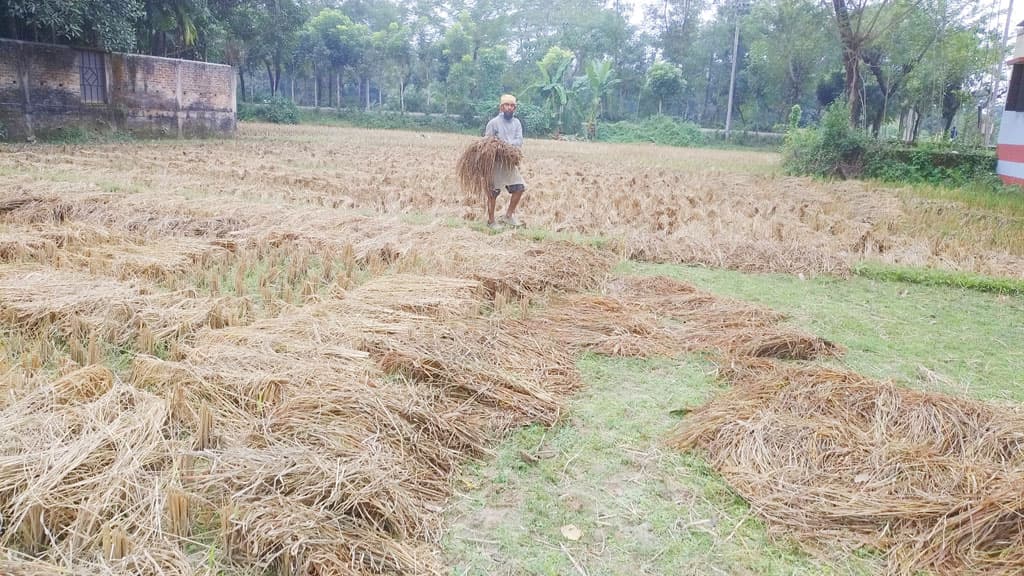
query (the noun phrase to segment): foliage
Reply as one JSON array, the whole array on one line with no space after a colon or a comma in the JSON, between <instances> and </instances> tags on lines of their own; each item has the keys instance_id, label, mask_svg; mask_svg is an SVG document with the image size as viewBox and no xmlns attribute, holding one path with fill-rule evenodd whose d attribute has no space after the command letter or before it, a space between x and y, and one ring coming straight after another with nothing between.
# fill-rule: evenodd
<instances>
[{"instance_id":1,"label":"foliage","mask_svg":"<svg viewBox=\"0 0 1024 576\"><path fill-rule=\"evenodd\" d=\"M901 183L926 183L945 186L963 186L972 182L995 183L995 155L991 150L966 148L962 149L950 142L929 143L913 146L897 143L880 142L871 138L863 131L848 124L849 109L845 102L839 102L828 108L819 127L798 128L791 126L784 140L783 153L783 165L789 173L832 178L866 177Z\"/></svg>"},{"instance_id":2,"label":"foliage","mask_svg":"<svg viewBox=\"0 0 1024 576\"><path fill-rule=\"evenodd\" d=\"M599 126L597 132L597 140L611 142L648 142L663 145L685 147L694 147L706 145L707 139L696 124L685 122L681 122L666 116L653 116L639 123L626 122L606 123Z\"/></svg>"},{"instance_id":3,"label":"foliage","mask_svg":"<svg viewBox=\"0 0 1024 576\"><path fill-rule=\"evenodd\" d=\"M794 104L790 111L788 119L788 130L794 130L799 128L801 117L802 119L802 110L799 104Z\"/></svg>"},{"instance_id":4,"label":"foliage","mask_svg":"<svg viewBox=\"0 0 1024 576\"><path fill-rule=\"evenodd\" d=\"M658 115L662 114L664 100L674 94L678 93L685 84L682 78L682 72L679 67L664 61L656 61L648 70L645 85L646 90L658 100Z\"/></svg>"},{"instance_id":5,"label":"foliage","mask_svg":"<svg viewBox=\"0 0 1024 576\"><path fill-rule=\"evenodd\" d=\"M569 67L573 62L575 57L572 53L557 46L553 46L548 50L543 59L536 64L540 74L539 80L528 86L524 91L524 97L535 93L540 96L549 115L554 121L557 131L561 132L564 109L570 98L570 92L566 85Z\"/></svg>"},{"instance_id":6,"label":"foliage","mask_svg":"<svg viewBox=\"0 0 1024 576\"><path fill-rule=\"evenodd\" d=\"M831 178L850 178L860 176L864 169L865 156L874 143L867 134L849 124L849 105L844 101L840 101L827 108L820 125L816 127L791 129L786 135L783 146L783 166L790 174L800 174Z\"/></svg>"},{"instance_id":7,"label":"foliage","mask_svg":"<svg viewBox=\"0 0 1024 576\"><path fill-rule=\"evenodd\" d=\"M351 126L371 129L404 130L427 132L475 133L480 131L468 127L458 119L443 115L433 114L402 114L398 112L368 112L360 110L343 109L339 111L334 109L324 109L320 111L304 110L300 111L300 119L301 123Z\"/></svg>"},{"instance_id":8,"label":"foliage","mask_svg":"<svg viewBox=\"0 0 1024 576\"><path fill-rule=\"evenodd\" d=\"M142 0L4 0L0 5L0 21L10 17L12 30L18 30L29 39L83 43L106 49L129 51L134 49L136 27L144 13ZM4 30L0 29L0 34L5 34Z\"/></svg>"},{"instance_id":9,"label":"foliage","mask_svg":"<svg viewBox=\"0 0 1024 576\"><path fill-rule=\"evenodd\" d=\"M947 142L923 144L911 147L898 144L886 144L873 147L868 156L864 172L865 176L893 182L927 183L936 185L961 186L974 181L995 180L996 156L993 151L985 149L956 149Z\"/></svg>"},{"instance_id":10,"label":"foliage","mask_svg":"<svg viewBox=\"0 0 1024 576\"><path fill-rule=\"evenodd\" d=\"M260 102L254 103L239 103L237 114L238 119L244 121L263 121L282 124L299 124L299 111L295 104L286 98L280 97L271 97Z\"/></svg>"},{"instance_id":11,"label":"foliage","mask_svg":"<svg viewBox=\"0 0 1024 576\"><path fill-rule=\"evenodd\" d=\"M966 272L892 265L873 262L862 262L854 267L853 272L862 277L891 282L902 282L932 286L948 286L982 292L1016 295L1024 295L1024 280L987 276Z\"/></svg>"},{"instance_id":12,"label":"foliage","mask_svg":"<svg viewBox=\"0 0 1024 576\"><path fill-rule=\"evenodd\" d=\"M811 122L856 79L860 124L874 129L900 122L908 139L915 140L921 126L934 133L956 126L961 133L981 132L980 121L966 111L988 103L993 67L1006 53L999 43L1001 18L995 18L990 4L967 0L728 0L670 0L648 4L643 24L636 24L631 3L593 0L539 4L536 0L518 0L441 3L428 0L315 2L293 0L0 0L0 34L23 40L53 42L227 63L238 68L241 101L287 92L299 105L349 105L353 100L370 107L476 115L475 103L510 91L545 109L549 119L531 118L531 125L553 125L552 132L596 136L597 123L666 114L713 128L723 125L728 99L733 33L740 30L735 94L736 130L762 131L785 125L791 107L798 104ZM837 10L845 6L853 37L842 38ZM852 57L844 59L844 41Z\"/></svg>"},{"instance_id":13,"label":"foliage","mask_svg":"<svg viewBox=\"0 0 1024 576\"><path fill-rule=\"evenodd\" d=\"M586 83L580 82L583 86L582 92L586 95L587 100L585 116L585 129L587 137L591 139L596 138L597 122L603 111L603 106L606 99L621 81L615 75L612 62L607 60L589 62L585 69L585 77L581 79Z\"/></svg>"}]
</instances>

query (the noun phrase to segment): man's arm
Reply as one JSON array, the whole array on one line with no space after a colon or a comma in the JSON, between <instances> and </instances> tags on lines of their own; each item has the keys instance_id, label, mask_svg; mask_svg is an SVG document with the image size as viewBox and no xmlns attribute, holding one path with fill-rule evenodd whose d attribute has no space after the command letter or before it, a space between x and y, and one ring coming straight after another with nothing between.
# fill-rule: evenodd
<instances>
[{"instance_id":1,"label":"man's arm","mask_svg":"<svg viewBox=\"0 0 1024 576\"><path fill-rule=\"evenodd\" d=\"M483 137L497 137L498 133L497 132L497 127L493 120L489 120L484 129Z\"/></svg>"},{"instance_id":2,"label":"man's arm","mask_svg":"<svg viewBox=\"0 0 1024 576\"><path fill-rule=\"evenodd\" d=\"M523 129L520 121L517 117L514 126L514 133L509 143L517 147L522 147L524 139L523 138Z\"/></svg>"}]
</instances>

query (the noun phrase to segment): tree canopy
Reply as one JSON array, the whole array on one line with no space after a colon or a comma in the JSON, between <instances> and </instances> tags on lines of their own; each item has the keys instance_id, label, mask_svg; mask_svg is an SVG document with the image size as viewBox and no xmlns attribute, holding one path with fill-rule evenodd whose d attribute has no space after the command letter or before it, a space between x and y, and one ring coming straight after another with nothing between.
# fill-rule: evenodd
<instances>
[{"instance_id":1,"label":"tree canopy","mask_svg":"<svg viewBox=\"0 0 1024 576\"><path fill-rule=\"evenodd\" d=\"M913 135L923 127L936 134L951 129L959 115L966 126L989 96L992 75L1006 54L999 35L1006 16L975 0L666 0L648 3L639 21L629 2L596 0L376 0L0 0L0 34L12 38L227 63L240 68L241 99L283 96L303 105L467 114L493 106L500 92L513 92L548 115L554 130L592 135L597 123L662 113L712 128L725 125L734 32L740 30L733 114L739 129L768 130L784 124L794 104L802 107L804 121L815 121L829 102L845 96L852 123L882 134L884 126L909 126Z\"/></svg>"}]
</instances>

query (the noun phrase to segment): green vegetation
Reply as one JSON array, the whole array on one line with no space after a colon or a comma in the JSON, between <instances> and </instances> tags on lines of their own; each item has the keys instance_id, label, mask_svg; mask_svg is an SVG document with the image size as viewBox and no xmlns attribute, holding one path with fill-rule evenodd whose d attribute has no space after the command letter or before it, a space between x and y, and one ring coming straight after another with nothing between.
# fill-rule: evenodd
<instances>
[{"instance_id":1,"label":"green vegetation","mask_svg":"<svg viewBox=\"0 0 1024 576\"><path fill-rule=\"evenodd\" d=\"M345 126L372 129L386 129L435 132L478 133L483 129L483 123L474 129L466 126L460 118L434 114L402 114L398 112L367 112L362 110L344 109L339 110L326 108L316 110L305 108L299 111L299 118L302 123Z\"/></svg>"},{"instance_id":2,"label":"green vegetation","mask_svg":"<svg viewBox=\"0 0 1024 576\"><path fill-rule=\"evenodd\" d=\"M931 386L937 378L939 390L983 399L1006 398L1024 402L1024 352L1018 343L1024 342L1024 296L986 293L950 285L927 285L896 281L895 276L879 278L856 276L845 280L828 277L806 279L780 274L752 274L695 267L629 264L623 270L646 274L664 274L686 280L711 293L765 305L789 315L793 324L848 348L841 363L859 373L879 379L892 379L909 386Z\"/></svg>"},{"instance_id":3,"label":"green vegetation","mask_svg":"<svg viewBox=\"0 0 1024 576\"><path fill-rule=\"evenodd\" d=\"M639 123L625 122L606 123L598 126L597 131L597 139L601 141L622 143L635 142L649 142L662 145L690 147L702 146L707 144L708 140L700 130L698 126L692 123L678 121L668 117L659 115L648 118Z\"/></svg>"},{"instance_id":4,"label":"green vegetation","mask_svg":"<svg viewBox=\"0 0 1024 576\"><path fill-rule=\"evenodd\" d=\"M984 292L1017 295L1024 295L1024 281L1015 279L991 277L963 272L890 265L873 262L862 262L854 267L854 273L859 276L892 282L901 282L933 286L949 286Z\"/></svg>"},{"instance_id":5,"label":"green vegetation","mask_svg":"<svg viewBox=\"0 0 1024 576\"><path fill-rule=\"evenodd\" d=\"M850 106L844 100L829 106L818 127L798 128L792 120L783 144L783 164L788 173L829 178L849 178L866 177L894 183L924 183L946 187L977 186L993 189L1002 187L995 173L996 156L993 151L946 141L911 145L876 140L864 131L849 124Z\"/></svg>"},{"instance_id":6,"label":"green vegetation","mask_svg":"<svg viewBox=\"0 0 1024 576\"><path fill-rule=\"evenodd\" d=\"M699 456L665 450L662 443L689 408L702 404L722 388L713 378L713 366L698 356L643 361L587 355L579 363L586 385L571 404L568 421L551 429L531 427L518 431L498 448L493 459L468 467L456 485L461 492L449 516L453 526L444 544L453 575L501 573L504 569L519 574L652 574L866 574L882 572L881 558L868 549L848 555L827 551L824 558L811 557L786 538L770 535L751 510ZM638 274L663 274L683 279L715 294L762 304L788 314L793 324L845 346L849 352L835 363L877 379L893 379L904 385L985 399L1024 401L1024 352L1017 343L1024 341L1024 296L994 295L950 286L928 286L868 277L800 279L789 275L761 275L693 267L628 263L619 272ZM561 527L571 525L581 531L578 541L565 536Z\"/></svg>"},{"instance_id":7,"label":"green vegetation","mask_svg":"<svg viewBox=\"0 0 1024 576\"><path fill-rule=\"evenodd\" d=\"M522 574L611 574L868 574L870 562L856 558L836 559L836 566L821 562L798 550L792 541L772 538L747 506L699 456L664 449L662 443L687 409L700 405L720 389L709 364L696 356L677 360L636 360L587 355L578 364L587 384L570 407L571 420L551 429L534 426L519 430L499 448L493 460L467 467L455 485L463 490L451 515L454 525L444 544L453 575Z\"/></svg>"},{"instance_id":8,"label":"green vegetation","mask_svg":"<svg viewBox=\"0 0 1024 576\"><path fill-rule=\"evenodd\" d=\"M300 116L297 106L288 99L281 97L272 97L256 103L238 103L237 118L242 121L255 120L281 124L298 124Z\"/></svg>"}]
</instances>

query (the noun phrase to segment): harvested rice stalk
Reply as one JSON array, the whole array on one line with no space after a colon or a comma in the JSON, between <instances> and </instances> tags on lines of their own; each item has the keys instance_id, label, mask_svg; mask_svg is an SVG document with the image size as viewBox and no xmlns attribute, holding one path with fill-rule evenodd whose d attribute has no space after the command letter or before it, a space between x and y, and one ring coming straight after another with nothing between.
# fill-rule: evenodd
<instances>
[{"instance_id":1,"label":"harvested rice stalk","mask_svg":"<svg viewBox=\"0 0 1024 576\"><path fill-rule=\"evenodd\" d=\"M119 560L131 553L132 547L131 541L124 529L119 526L105 527L102 533L102 542L104 558L108 560Z\"/></svg>"},{"instance_id":2,"label":"harvested rice stalk","mask_svg":"<svg viewBox=\"0 0 1024 576\"><path fill-rule=\"evenodd\" d=\"M91 364L63 376L54 382L52 386L55 401L60 404L82 403L91 401L108 392L113 387L113 374L107 367L97 364Z\"/></svg>"},{"instance_id":3,"label":"harvested rice stalk","mask_svg":"<svg viewBox=\"0 0 1024 576\"><path fill-rule=\"evenodd\" d=\"M457 176L461 187L468 197L479 197L491 190L493 173L498 166L509 169L520 166L522 154L519 149L494 137L488 137L476 141L467 148L460 157L456 165Z\"/></svg>"},{"instance_id":4,"label":"harvested rice stalk","mask_svg":"<svg viewBox=\"0 0 1024 576\"><path fill-rule=\"evenodd\" d=\"M167 490L166 499L166 510L170 532L175 535L181 537L188 537L191 531L190 514L190 502L188 494L179 488L173 487Z\"/></svg>"},{"instance_id":5,"label":"harvested rice stalk","mask_svg":"<svg viewBox=\"0 0 1024 576\"><path fill-rule=\"evenodd\" d=\"M774 530L792 532L814 549L854 549L866 545L886 553L888 574L1020 574L1024 569L1024 507L1020 496L1024 487L1024 411L940 394L898 388L892 384L872 381L853 373L818 367L752 359L723 366L723 373L734 387L689 415L670 443L680 449L700 448L726 480Z\"/></svg>"}]
</instances>

